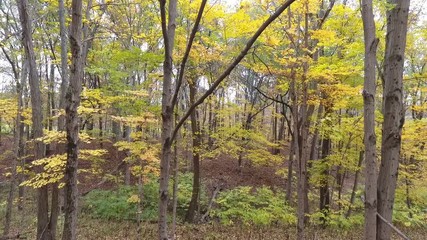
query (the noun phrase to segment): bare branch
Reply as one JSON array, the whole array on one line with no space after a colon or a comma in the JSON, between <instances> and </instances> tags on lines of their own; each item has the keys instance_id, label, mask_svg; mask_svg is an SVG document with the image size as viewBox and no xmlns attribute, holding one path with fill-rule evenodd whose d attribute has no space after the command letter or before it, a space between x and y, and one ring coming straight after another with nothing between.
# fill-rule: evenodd
<instances>
[{"instance_id":1,"label":"bare branch","mask_svg":"<svg viewBox=\"0 0 427 240\"><path fill-rule=\"evenodd\" d=\"M198 13L195 24L194 25L191 33L189 39L180 67L179 74L176 84L176 86L172 100L171 106L175 106L179 92L180 88L181 88L182 82L184 75L186 63L187 63L192 46L202 17L207 0L202 0Z\"/></svg>"},{"instance_id":2,"label":"bare branch","mask_svg":"<svg viewBox=\"0 0 427 240\"><path fill-rule=\"evenodd\" d=\"M228 67L216 80L208 90L190 107L180 120L176 126L171 137L171 142L175 138L179 129L190 115L193 110L199 105L203 103L206 98L214 92L214 91L220 84L232 71L242 60L247 54L255 42L258 38L271 23L280 16L283 11L289 7L295 0L288 0L284 3L265 21L248 41L245 47L232 63Z\"/></svg>"}]
</instances>

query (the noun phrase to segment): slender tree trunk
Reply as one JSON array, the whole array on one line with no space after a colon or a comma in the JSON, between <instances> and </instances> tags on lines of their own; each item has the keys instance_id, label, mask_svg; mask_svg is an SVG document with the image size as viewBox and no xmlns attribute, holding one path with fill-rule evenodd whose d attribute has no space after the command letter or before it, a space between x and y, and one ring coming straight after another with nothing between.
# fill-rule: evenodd
<instances>
[{"instance_id":1,"label":"slender tree trunk","mask_svg":"<svg viewBox=\"0 0 427 240\"><path fill-rule=\"evenodd\" d=\"M50 215L48 229L51 235L51 239L56 239L56 232L59 213L59 192L58 183L54 183L51 185L52 191L51 198ZM49 85L48 96L48 106L47 110L48 126L48 131L52 131L53 129L52 110L55 109L54 100L54 84L55 80L54 79L55 75L54 74L55 70L54 68L54 64L51 64L50 67ZM46 156L50 156L53 152L53 148L49 143L46 147Z\"/></svg>"},{"instance_id":2,"label":"slender tree trunk","mask_svg":"<svg viewBox=\"0 0 427 240\"><path fill-rule=\"evenodd\" d=\"M200 187L200 154L201 140L202 142L200 131L200 124L199 124L196 111L193 111L190 116L193 144L192 152L193 164L193 180L192 195L188 210L186 216L186 222L194 222L199 203L198 201L199 197ZM189 83L190 93L190 104L192 105L194 104L197 91L197 85L195 81Z\"/></svg>"},{"instance_id":3,"label":"slender tree trunk","mask_svg":"<svg viewBox=\"0 0 427 240\"><path fill-rule=\"evenodd\" d=\"M365 228L364 235L366 240L371 240L376 238L377 228L376 230L377 196L377 187L376 183L377 179L376 152L375 118L376 73L375 69L376 59L376 53L378 42L375 33L376 32L373 11L372 0L362 0L362 15L364 31L365 52L364 67L364 88L363 92L364 106L364 134L365 156Z\"/></svg>"},{"instance_id":4,"label":"slender tree trunk","mask_svg":"<svg viewBox=\"0 0 427 240\"><path fill-rule=\"evenodd\" d=\"M65 23L65 14L66 10L64 4L64 0L58 0L59 6L58 10L60 25L61 64L60 74L61 74L60 96L58 109L65 110L66 101L65 101L68 84L68 73L67 38L67 31ZM50 218L49 227L51 230L53 239L56 239L56 231L57 227L58 217L60 213L60 204L58 183L52 184L51 214ZM58 131L61 132L65 131L65 115L61 114L58 119ZM61 154L65 153L65 144L61 143L57 147L57 153Z\"/></svg>"},{"instance_id":5,"label":"slender tree trunk","mask_svg":"<svg viewBox=\"0 0 427 240\"><path fill-rule=\"evenodd\" d=\"M403 79L404 55L406 43L407 27L410 0L389 0L388 3L392 4L392 9L387 11L387 31L384 64L383 104L384 108L384 119L382 133L381 163L379 172L377 189L378 193L378 213L389 222L392 222L393 207L398 174L398 168L400 156L401 140L402 129L404 122L405 111L403 101ZM377 240L388 240L391 236L391 229L381 220L377 218Z\"/></svg>"},{"instance_id":6,"label":"slender tree trunk","mask_svg":"<svg viewBox=\"0 0 427 240\"><path fill-rule=\"evenodd\" d=\"M143 187L144 182L143 181L143 176L140 174L138 177L138 188L139 200L140 200L137 206L137 234L136 239L138 240L142 240L142 225L143 221L142 217L143 207L144 194Z\"/></svg>"},{"instance_id":7,"label":"slender tree trunk","mask_svg":"<svg viewBox=\"0 0 427 240\"><path fill-rule=\"evenodd\" d=\"M358 168L356 171L353 186L351 194L349 207L347 212L346 213L345 217L348 218L351 214L353 207L356 195L356 190L357 192L359 178L360 172L360 168L362 164L364 156L364 151L360 151L358 164Z\"/></svg>"},{"instance_id":8,"label":"slender tree trunk","mask_svg":"<svg viewBox=\"0 0 427 240\"><path fill-rule=\"evenodd\" d=\"M74 240L78 237L76 233L77 227L77 200L78 195L77 182L78 156L79 152L79 117L77 111L77 109L80 104L80 98L82 87L82 82L84 75L83 69L84 67L84 60L82 57L82 0L72 0L72 19L70 29L70 47L72 56L70 74L70 82L66 96L66 120L67 142L67 160L65 170L64 183L65 181L65 196L64 200L65 206L65 210L63 234L62 239L65 240Z\"/></svg>"},{"instance_id":9,"label":"slender tree trunk","mask_svg":"<svg viewBox=\"0 0 427 240\"><path fill-rule=\"evenodd\" d=\"M300 156L300 133L299 128L298 99L296 87L296 82L293 76L291 82L290 91L292 95L292 109L293 117L292 115L293 123L293 133L292 137L293 145L295 155L295 159L297 160L297 216L297 240L304 240L304 226L305 228L304 220L305 216L304 215L304 199L303 195L304 187L304 182L303 169Z\"/></svg>"},{"instance_id":10,"label":"slender tree trunk","mask_svg":"<svg viewBox=\"0 0 427 240\"><path fill-rule=\"evenodd\" d=\"M287 175L286 192L286 200L289 205L291 203L292 195L293 170L294 158L295 149L294 146L294 138L292 138L290 146L290 149L288 163L288 171Z\"/></svg>"},{"instance_id":11,"label":"slender tree trunk","mask_svg":"<svg viewBox=\"0 0 427 240\"><path fill-rule=\"evenodd\" d=\"M28 60L24 58L22 66L20 83L21 87L21 93L19 97L21 102L22 110L25 108L24 104L24 91L27 89L26 84L27 86L28 74ZM26 155L25 141L26 142L24 139L25 133L25 124L21 121L19 125L20 130L19 149L19 154L20 160L19 162L21 169L25 169L25 159L26 158L22 157ZM20 186L20 184L24 181L25 175L26 174L20 173L18 177L18 211L19 211L23 210L24 194L24 186ZM21 114L21 120L24 120L23 116Z\"/></svg>"},{"instance_id":12,"label":"slender tree trunk","mask_svg":"<svg viewBox=\"0 0 427 240\"><path fill-rule=\"evenodd\" d=\"M27 0L18 0L18 7L21 24L23 37L22 40L26 56L29 62L29 79L31 94L32 113L33 131L34 140L43 136L43 123L42 102L40 88L40 80L37 71L36 59L33 45L32 32L32 21L28 13L28 4ZM48 188L45 186L38 189L37 212L37 237L40 239L50 239L49 231L46 231L48 224ZM44 157L45 147L43 143L39 141L35 141L34 152L35 159L40 159Z\"/></svg>"},{"instance_id":13,"label":"slender tree trunk","mask_svg":"<svg viewBox=\"0 0 427 240\"><path fill-rule=\"evenodd\" d=\"M130 164L127 162L125 162L124 165L124 181L125 185L130 185L131 181L131 177ZM131 127L129 126L125 126L124 129L124 138L127 142L131 142ZM128 154L130 155L129 151Z\"/></svg>"},{"instance_id":14,"label":"slender tree trunk","mask_svg":"<svg viewBox=\"0 0 427 240\"><path fill-rule=\"evenodd\" d=\"M173 177L173 204L172 223L172 229L171 234L172 236L172 240L175 239L176 235L176 229L177 221L176 216L177 216L178 196L178 185L179 181L178 176L179 171L177 145L177 141L175 141L174 148L174 153L173 172L174 176ZM177 114L175 116L177 120Z\"/></svg>"},{"instance_id":15,"label":"slender tree trunk","mask_svg":"<svg viewBox=\"0 0 427 240\"><path fill-rule=\"evenodd\" d=\"M328 180L329 176L329 168L327 165L327 157L329 156L331 147L331 141L328 136L325 136L322 141L322 165L323 170L322 173L322 177L320 189L320 200L319 207L320 211L324 214L325 217L322 217L322 223L325 228L326 225L326 218L328 214L329 210L330 201L329 182Z\"/></svg>"},{"instance_id":16,"label":"slender tree trunk","mask_svg":"<svg viewBox=\"0 0 427 240\"><path fill-rule=\"evenodd\" d=\"M3 236L6 237L9 235L11 221L13 214L12 215L14 195L16 187L17 177L17 166L19 161L20 155L20 146L21 134L23 134L21 131L21 122L22 104L23 106L22 99L22 87L20 83L20 79L16 79L17 86L18 104L18 109L15 121L14 134L14 157L12 163L12 172L9 191L7 199L6 214L5 213L4 223Z\"/></svg>"},{"instance_id":17,"label":"slender tree trunk","mask_svg":"<svg viewBox=\"0 0 427 240\"><path fill-rule=\"evenodd\" d=\"M174 106L172 102L172 91L173 62L172 62L176 23L175 21L177 14L177 0L170 0L168 8L168 21L166 18L166 0L160 0L160 5L163 37L165 48L165 54L163 66L163 80L162 103L162 133L161 137L162 147L160 170L160 186L159 193L160 197L159 202L159 220L158 224L159 230L159 240L168 240L167 219L167 211L169 198L168 193L169 171L170 167L172 140L172 134L174 122L173 119L173 110Z\"/></svg>"}]
</instances>

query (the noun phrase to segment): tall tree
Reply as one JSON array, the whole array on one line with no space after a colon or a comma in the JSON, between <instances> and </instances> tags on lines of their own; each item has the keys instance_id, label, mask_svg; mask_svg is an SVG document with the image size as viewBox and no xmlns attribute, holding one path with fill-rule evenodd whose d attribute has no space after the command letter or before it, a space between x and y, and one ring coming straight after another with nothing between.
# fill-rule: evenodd
<instances>
[{"instance_id":1,"label":"tall tree","mask_svg":"<svg viewBox=\"0 0 427 240\"><path fill-rule=\"evenodd\" d=\"M376 153L375 117L375 105L376 83L376 51L378 43L375 32L376 32L373 11L372 0L362 0L362 15L364 31L365 52L364 67L364 89L363 93L364 103L364 133L365 155L365 230L364 234L366 239L375 239L376 235L377 193L377 188L376 184L377 178Z\"/></svg>"},{"instance_id":2,"label":"tall tree","mask_svg":"<svg viewBox=\"0 0 427 240\"><path fill-rule=\"evenodd\" d=\"M389 222L392 222L393 209L398 173L398 169L400 156L402 128L405 120L405 110L403 102L403 82L404 60L410 0L388 0L387 2L391 7L387 12L387 29L383 76L383 110L384 119L382 131L381 162L379 173L377 186L378 196L378 213ZM391 235L391 229L385 222L378 218L377 221L377 239L390 239Z\"/></svg>"},{"instance_id":3,"label":"tall tree","mask_svg":"<svg viewBox=\"0 0 427 240\"><path fill-rule=\"evenodd\" d=\"M174 105L172 101L172 87L173 67L173 63L172 59L173 55L173 48L175 39L175 35L177 10L177 0L170 0L168 8L168 18L166 18L166 0L160 0L161 21L164 44L165 47L163 67L163 80L162 103L162 132L161 136L162 148L160 168L160 187L159 192L160 196L159 205L159 240L168 240L167 222L168 192L169 170L172 153L171 148L173 140L172 138L173 124L173 117Z\"/></svg>"},{"instance_id":4,"label":"tall tree","mask_svg":"<svg viewBox=\"0 0 427 240\"><path fill-rule=\"evenodd\" d=\"M41 138L43 135L43 124L42 101L40 89L40 81L36 62L36 58L34 50L32 35L32 21L28 11L28 0L17 0L20 20L22 28L22 39L26 57L29 62L29 82L31 94L32 119L33 129L33 135L34 139ZM37 239L50 239L50 234L47 230L49 222L48 215L48 189L46 185L38 189L37 208ZM34 152L35 159L40 159L44 157L45 149L43 142L39 141L35 141Z\"/></svg>"},{"instance_id":5,"label":"tall tree","mask_svg":"<svg viewBox=\"0 0 427 240\"><path fill-rule=\"evenodd\" d=\"M81 98L82 82L84 75L84 61L82 55L82 0L72 0L72 19L70 29L70 34L69 38L70 42L70 48L72 56L71 60L70 77L70 81L66 96L66 121L67 143L67 159L65 171L65 197L64 201L65 205L65 216L62 240L72 240L77 239L76 231L77 225L77 200L78 195L77 182L78 154L79 154L79 119L77 111Z\"/></svg>"}]
</instances>

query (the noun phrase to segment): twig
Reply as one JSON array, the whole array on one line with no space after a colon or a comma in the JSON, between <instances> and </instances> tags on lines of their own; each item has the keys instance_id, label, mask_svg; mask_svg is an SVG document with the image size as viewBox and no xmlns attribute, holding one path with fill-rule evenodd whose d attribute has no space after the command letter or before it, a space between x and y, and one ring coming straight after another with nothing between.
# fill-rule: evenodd
<instances>
[{"instance_id":1,"label":"twig","mask_svg":"<svg viewBox=\"0 0 427 240\"><path fill-rule=\"evenodd\" d=\"M404 233L394 226L383 217L377 212L377 214L378 218L382 220L385 223L392 229L401 237L406 240L410 240L411 239L404 234Z\"/></svg>"},{"instance_id":2,"label":"twig","mask_svg":"<svg viewBox=\"0 0 427 240\"><path fill-rule=\"evenodd\" d=\"M202 222L204 222L208 216L213 204L213 202L215 199L221 188L218 186L216 186L214 191L210 200L206 211L203 215L200 220Z\"/></svg>"}]
</instances>

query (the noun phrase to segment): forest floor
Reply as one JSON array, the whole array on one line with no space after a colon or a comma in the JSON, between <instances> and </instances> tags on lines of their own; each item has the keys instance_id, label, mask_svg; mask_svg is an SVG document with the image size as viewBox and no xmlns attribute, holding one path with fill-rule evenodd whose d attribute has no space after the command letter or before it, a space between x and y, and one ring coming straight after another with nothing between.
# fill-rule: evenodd
<instances>
[{"instance_id":1,"label":"forest floor","mask_svg":"<svg viewBox=\"0 0 427 240\"><path fill-rule=\"evenodd\" d=\"M180 240L282 240L296 239L296 229L293 227L286 227L270 226L266 227L239 225L227 226L216 223L200 224L199 225L181 224L177 226L177 234L175 239ZM94 219L82 214L79 217L78 236L78 240L136 240L137 228L136 222ZM324 229L316 227L308 227L305 234L307 240L358 240L363 239L363 229L357 228L350 231L345 231L338 229ZM8 236L19 236L19 237L9 239L36 239L35 234L36 225L34 209L28 207L25 212L19 213L13 224L13 232ZM141 232L142 239L147 240L152 240L157 239L157 224L151 223L144 223ZM425 240L427 235L427 229L400 228L410 236L412 240ZM61 239L61 235L62 229L58 228L58 239ZM57 226L62 226L63 220L61 217ZM398 236L394 235L392 239L395 240L400 239ZM3 222L0 222L0 228L3 229Z\"/></svg>"},{"instance_id":2,"label":"forest floor","mask_svg":"<svg viewBox=\"0 0 427 240\"><path fill-rule=\"evenodd\" d=\"M285 189L285 180L274 173L284 165L278 164L272 164L264 166L258 166L245 162L243 168L239 167L237 161L227 156L221 156L214 159L203 160L201 164L201 173L208 192L212 192L214 187L220 187L224 189L230 189L239 186L266 186ZM183 224L178 226L176 239L226 239L247 240L296 239L296 229L292 227L286 227L272 226L264 227L240 225L226 226L212 222L211 223L195 225ZM130 221L119 221L95 219L82 213L79 217L79 239L136 239L137 223ZM107 181L102 182L99 176L88 174L80 174L80 192L87 192L94 188L111 189L117 187L118 178L122 178L120 163L125 156L123 152L119 152L112 146L111 142L105 142L101 148L109 150L104 162L99 165L103 172L113 175L120 175L116 179L112 178ZM27 190L25 210L19 212L15 210L11 236L20 235L21 239L35 239L36 220L35 207L35 191ZM8 180L4 173L10 171L11 161L13 154L6 151L12 149L12 139L7 140L3 137L3 144L0 148L0 171L0 215L3 219L8 187ZM338 229L324 229L312 226L307 229L306 239L363 239L363 230L357 227L349 231L345 231ZM152 223L144 223L142 231L143 240L157 239L157 225ZM403 228L401 229L413 239L426 239L427 229ZM91 143L83 148L96 149L101 147L99 143ZM89 163L82 161L80 168L90 168ZM58 226L62 225L63 218L60 218ZM3 221L0 221L0 229L3 229ZM63 229L58 229L59 235Z\"/></svg>"}]
</instances>

